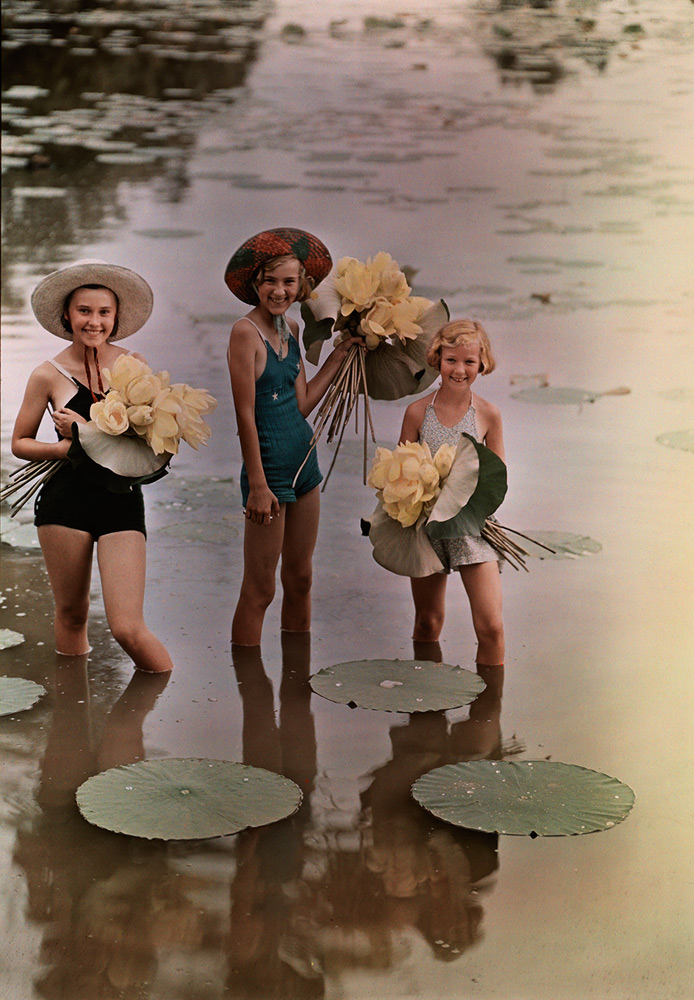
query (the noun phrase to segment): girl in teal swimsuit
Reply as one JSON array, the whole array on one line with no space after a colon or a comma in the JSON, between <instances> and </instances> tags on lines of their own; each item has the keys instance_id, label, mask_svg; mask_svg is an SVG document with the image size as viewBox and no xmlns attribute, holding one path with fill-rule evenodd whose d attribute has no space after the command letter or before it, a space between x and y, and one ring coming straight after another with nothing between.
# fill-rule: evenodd
<instances>
[{"instance_id":1,"label":"girl in teal swimsuit","mask_svg":"<svg viewBox=\"0 0 694 1000\"><path fill-rule=\"evenodd\" d=\"M38 535L55 601L54 628L57 652L72 656L89 653L87 625L93 551L96 544L106 615L112 634L133 660L136 668L150 672L170 672L173 664L163 644L147 629L143 615L145 576L145 531L143 501L139 488L117 495L66 463L42 488L35 506ZM112 342L135 333L147 320L152 310L152 292L147 282L131 270L99 261L80 261L44 277L32 294L32 308L42 327L70 344L53 359L44 362L31 373L13 432L12 452L26 461L64 459L70 447L73 423L86 423L91 405L109 390L103 369L112 366L119 355L130 353ZM59 439L53 443L36 439L43 416L50 407Z\"/></svg>"},{"instance_id":2,"label":"girl in teal swimsuit","mask_svg":"<svg viewBox=\"0 0 694 1000\"><path fill-rule=\"evenodd\" d=\"M298 633L310 631L311 609L312 557L318 530L320 472L314 452L303 467L295 484L294 479L309 450L312 431L306 418L324 395L355 337L345 341L335 348L317 374L307 382L297 340L298 325L284 315L295 301L303 301L331 269L331 257L322 242L308 232L292 229L275 229L260 233L245 242L230 259L224 278L232 293L255 308L232 326L228 350L228 361L243 462L241 485L245 517L243 582L232 624L232 643L254 647L260 643L264 615L274 596L276 569L281 556L282 598L281 629Z\"/></svg>"}]
</instances>

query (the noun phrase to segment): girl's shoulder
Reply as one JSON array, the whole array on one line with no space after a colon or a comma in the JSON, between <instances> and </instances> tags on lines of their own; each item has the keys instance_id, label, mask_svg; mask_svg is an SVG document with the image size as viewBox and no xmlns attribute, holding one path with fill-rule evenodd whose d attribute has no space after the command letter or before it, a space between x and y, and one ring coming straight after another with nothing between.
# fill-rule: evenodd
<instances>
[{"instance_id":1,"label":"girl's shoulder","mask_svg":"<svg viewBox=\"0 0 694 1000\"><path fill-rule=\"evenodd\" d=\"M406 412L412 416L419 416L423 417L429 404L433 403L437 392L435 391L423 397L418 398L408 406Z\"/></svg>"},{"instance_id":2,"label":"girl's shoulder","mask_svg":"<svg viewBox=\"0 0 694 1000\"><path fill-rule=\"evenodd\" d=\"M474 392L473 405L475 410L479 416L484 418L488 425L493 425L501 422L501 412L498 407L494 404L475 393Z\"/></svg>"}]
</instances>

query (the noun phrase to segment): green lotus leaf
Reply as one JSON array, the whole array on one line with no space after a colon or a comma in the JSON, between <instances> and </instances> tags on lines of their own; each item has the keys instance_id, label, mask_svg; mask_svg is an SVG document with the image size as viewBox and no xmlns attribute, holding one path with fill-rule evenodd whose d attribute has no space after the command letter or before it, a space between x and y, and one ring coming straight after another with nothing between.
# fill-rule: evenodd
<instances>
[{"instance_id":1,"label":"green lotus leaf","mask_svg":"<svg viewBox=\"0 0 694 1000\"><path fill-rule=\"evenodd\" d=\"M22 634L6 628L0 628L0 649L10 648L19 645L25 641L25 636Z\"/></svg>"},{"instance_id":2,"label":"green lotus leaf","mask_svg":"<svg viewBox=\"0 0 694 1000\"><path fill-rule=\"evenodd\" d=\"M524 389L511 394L512 398L525 402L536 404L581 405L585 403L594 403L600 394L581 389L569 387L562 387L544 386Z\"/></svg>"},{"instance_id":3,"label":"green lotus leaf","mask_svg":"<svg viewBox=\"0 0 694 1000\"><path fill-rule=\"evenodd\" d=\"M505 463L490 449L475 440L471 435L462 434L474 446L479 462L479 474L473 493L456 514L445 520L432 520L431 514L425 528L429 537L438 539L458 537L465 534L479 536L488 517L496 511L505 497L507 490L507 472ZM471 453L467 446L459 446L455 460L464 463ZM463 497L467 481L461 471L460 476L457 472L452 490L455 490L455 484L459 482ZM448 512L455 506L450 503L451 494L446 494L444 511ZM439 495L444 496L447 482ZM432 512L436 511L438 500Z\"/></svg>"},{"instance_id":4,"label":"green lotus leaf","mask_svg":"<svg viewBox=\"0 0 694 1000\"><path fill-rule=\"evenodd\" d=\"M267 770L225 760L172 758L144 761L113 768L90 778L77 789L76 798L80 812L87 821L105 829L147 839L172 840L201 839L229 835L251 827L263 826L295 813L303 798L298 786L287 778Z\"/></svg>"},{"instance_id":5,"label":"green lotus leaf","mask_svg":"<svg viewBox=\"0 0 694 1000\"><path fill-rule=\"evenodd\" d=\"M558 559L575 558L602 551L602 545L589 537L576 534L551 531L528 530L524 532L520 543L529 555L541 559ZM534 545L535 540L540 544ZM546 549L553 549L552 553Z\"/></svg>"},{"instance_id":6,"label":"green lotus leaf","mask_svg":"<svg viewBox=\"0 0 694 1000\"><path fill-rule=\"evenodd\" d=\"M461 434L450 470L439 495L429 515L427 523L432 526L438 522L447 522L456 516L463 506L467 504L476 489L479 480L480 462L472 437Z\"/></svg>"},{"instance_id":7,"label":"green lotus leaf","mask_svg":"<svg viewBox=\"0 0 694 1000\"><path fill-rule=\"evenodd\" d=\"M671 448L688 451L694 451L694 429L688 429L686 430L666 433L660 435L656 438L657 442Z\"/></svg>"},{"instance_id":8,"label":"green lotus leaf","mask_svg":"<svg viewBox=\"0 0 694 1000\"><path fill-rule=\"evenodd\" d=\"M318 694L331 701L359 708L396 712L413 712L447 710L470 704L486 686L479 674L457 666L420 660L382 660L345 661L323 669L310 677L311 688Z\"/></svg>"},{"instance_id":9,"label":"green lotus leaf","mask_svg":"<svg viewBox=\"0 0 694 1000\"><path fill-rule=\"evenodd\" d=\"M0 681L0 716L10 715L30 708L46 693L46 689L41 685L30 680L18 677L1 676Z\"/></svg>"},{"instance_id":10,"label":"green lotus leaf","mask_svg":"<svg viewBox=\"0 0 694 1000\"><path fill-rule=\"evenodd\" d=\"M325 341L330 339L333 333L335 318L328 317L321 320L317 320L308 303L304 301L301 305L301 314L304 324L303 336L306 358L312 365L318 365L322 346Z\"/></svg>"},{"instance_id":11,"label":"green lotus leaf","mask_svg":"<svg viewBox=\"0 0 694 1000\"><path fill-rule=\"evenodd\" d=\"M575 765L544 760L528 761L495 761L479 760L446 765L428 772L412 785L413 796L423 807L441 819L460 827L494 833L533 836L562 836L583 834L611 828L624 819L632 808L635 798L634 791L613 777Z\"/></svg>"},{"instance_id":12,"label":"green lotus leaf","mask_svg":"<svg viewBox=\"0 0 694 1000\"><path fill-rule=\"evenodd\" d=\"M153 482L167 474L167 466L172 456L167 453L156 455L143 438L131 434L111 435L101 431L93 421L85 424L72 424L72 442L67 455L74 467L88 469L90 473L97 476L112 492L128 492L132 484Z\"/></svg>"},{"instance_id":13,"label":"green lotus leaf","mask_svg":"<svg viewBox=\"0 0 694 1000\"><path fill-rule=\"evenodd\" d=\"M443 566L423 528L423 524L406 528L387 514L379 504L369 520L369 538L373 546L372 554L375 561L389 571L398 575L417 578L428 576L443 571Z\"/></svg>"}]
</instances>

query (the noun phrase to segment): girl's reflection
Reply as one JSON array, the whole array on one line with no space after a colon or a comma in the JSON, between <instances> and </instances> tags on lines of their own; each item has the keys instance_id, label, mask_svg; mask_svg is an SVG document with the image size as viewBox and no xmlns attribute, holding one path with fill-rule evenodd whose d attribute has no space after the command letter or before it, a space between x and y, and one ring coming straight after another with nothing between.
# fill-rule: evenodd
<instances>
[{"instance_id":1,"label":"girl's reflection","mask_svg":"<svg viewBox=\"0 0 694 1000\"><path fill-rule=\"evenodd\" d=\"M304 797L299 811L287 820L239 834L237 845L237 867L231 888L228 995L256 996L260 998L323 997L324 991L321 969L308 963L286 960L281 947L296 901L293 897L301 881L304 859L304 829L310 818L310 797L316 778L316 743L314 719L310 707L310 633L282 632L282 674L279 692L279 712L276 718L273 686L266 673L258 647L232 645L232 657L243 707L243 763L265 768L287 776L301 788Z\"/></svg>"},{"instance_id":2,"label":"girl's reflection","mask_svg":"<svg viewBox=\"0 0 694 1000\"><path fill-rule=\"evenodd\" d=\"M163 897L162 886L167 876L166 858L161 845L144 844L90 826L80 817L75 802L75 790L89 776L108 767L133 762L144 758L143 723L171 676L136 673L106 717L100 738L95 738L95 706L91 703L86 656L57 657L52 681L53 712L45 750L41 763L36 798L41 810L30 825L19 829L13 858L25 870L30 920L44 928L35 987L38 995L59 1000L91 1000L124 995L122 990L145 990L155 975L157 942L152 917L158 895Z\"/></svg>"}]
</instances>

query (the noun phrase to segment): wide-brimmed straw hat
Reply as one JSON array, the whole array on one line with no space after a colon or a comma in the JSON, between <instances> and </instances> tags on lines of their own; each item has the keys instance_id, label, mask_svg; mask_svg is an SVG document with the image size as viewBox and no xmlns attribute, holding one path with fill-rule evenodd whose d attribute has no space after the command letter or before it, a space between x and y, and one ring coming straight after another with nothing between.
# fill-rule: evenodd
<instances>
[{"instance_id":1,"label":"wide-brimmed straw hat","mask_svg":"<svg viewBox=\"0 0 694 1000\"><path fill-rule=\"evenodd\" d=\"M118 299L118 323L116 333L110 338L113 342L131 335L141 328L150 316L153 306L153 294L149 285L140 275L128 268L98 260L84 259L64 267L49 274L37 285L31 297L31 306L38 321L49 332L63 339L71 340L72 336L62 323L65 300L70 293L80 287L94 284L101 285L113 291Z\"/></svg>"},{"instance_id":2,"label":"wide-brimmed straw hat","mask_svg":"<svg viewBox=\"0 0 694 1000\"><path fill-rule=\"evenodd\" d=\"M247 304L257 304L258 298L252 282L253 277L264 262L279 256L292 255L303 264L306 274L313 282L314 286L324 279L332 267L332 261L326 246L317 237L306 231L292 228L277 228L264 231L246 240L232 256L225 270L225 282L234 295Z\"/></svg>"}]
</instances>

